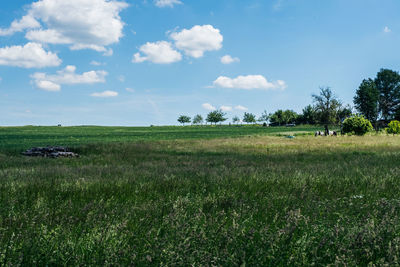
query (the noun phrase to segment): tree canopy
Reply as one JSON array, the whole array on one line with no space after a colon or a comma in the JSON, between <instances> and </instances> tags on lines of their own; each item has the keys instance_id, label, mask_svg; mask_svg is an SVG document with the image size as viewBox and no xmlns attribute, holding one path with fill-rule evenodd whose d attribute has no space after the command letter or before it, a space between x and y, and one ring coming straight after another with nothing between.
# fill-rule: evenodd
<instances>
[{"instance_id":1,"label":"tree canopy","mask_svg":"<svg viewBox=\"0 0 400 267\"><path fill-rule=\"evenodd\" d=\"M378 118L379 112L378 100L379 102L379 92L376 85L374 80L370 79L366 80L364 79L356 92L354 99L355 108L361 113L364 117L374 123Z\"/></svg>"},{"instance_id":2,"label":"tree canopy","mask_svg":"<svg viewBox=\"0 0 400 267\"><path fill-rule=\"evenodd\" d=\"M245 112L243 117L243 121L247 123L255 123L256 121L256 116L254 114Z\"/></svg>"},{"instance_id":3,"label":"tree canopy","mask_svg":"<svg viewBox=\"0 0 400 267\"><path fill-rule=\"evenodd\" d=\"M341 101L335 96L330 87L320 87L320 94L318 95L313 94L312 96L314 104L314 109L315 107L317 121L325 127L325 132L328 133L329 131L328 126L337 123L338 118L337 114L341 105Z\"/></svg>"},{"instance_id":4,"label":"tree canopy","mask_svg":"<svg viewBox=\"0 0 400 267\"><path fill-rule=\"evenodd\" d=\"M208 122L216 124L216 123L225 121L228 118L225 118L226 114L220 110L216 110L209 113L208 114L206 120Z\"/></svg>"},{"instance_id":5,"label":"tree canopy","mask_svg":"<svg viewBox=\"0 0 400 267\"><path fill-rule=\"evenodd\" d=\"M193 124L202 124L203 122L203 117L199 114L198 114L194 116L193 120Z\"/></svg>"},{"instance_id":6,"label":"tree canopy","mask_svg":"<svg viewBox=\"0 0 400 267\"><path fill-rule=\"evenodd\" d=\"M191 122L191 118L188 116L184 115L180 115L177 120L178 122L184 125L185 123L189 123Z\"/></svg>"}]
</instances>

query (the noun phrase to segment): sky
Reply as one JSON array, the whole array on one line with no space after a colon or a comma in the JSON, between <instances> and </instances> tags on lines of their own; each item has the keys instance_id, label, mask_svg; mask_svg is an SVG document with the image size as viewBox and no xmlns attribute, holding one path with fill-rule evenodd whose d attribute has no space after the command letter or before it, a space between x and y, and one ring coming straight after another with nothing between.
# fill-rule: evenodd
<instances>
[{"instance_id":1,"label":"sky","mask_svg":"<svg viewBox=\"0 0 400 267\"><path fill-rule=\"evenodd\" d=\"M176 125L178 116L201 114L204 118L211 110L222 109L230 120L237 115L241 117L245 111L260 115L265 110L270 113L280 109L290 109L299 112L312 101L311 95L318 93L321 86L330 86L344 104L351 104L356 90L363 79L373 78L382 67L400 71L400 0L144 0L17 0L0 2L0 126L36 125L98 125L121 126Z\"/></svg>"}]
</instances>

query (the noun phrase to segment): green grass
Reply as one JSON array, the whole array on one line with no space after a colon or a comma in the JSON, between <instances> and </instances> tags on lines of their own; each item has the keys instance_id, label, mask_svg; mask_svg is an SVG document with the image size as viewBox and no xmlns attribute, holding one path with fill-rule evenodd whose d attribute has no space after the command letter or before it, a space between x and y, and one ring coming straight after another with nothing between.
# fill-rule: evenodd
<instances>
[{"instance_id":1,"label":"green grass","mask_svg":"<svg viewBox=\"0 0 400 267\"><path fill-rule=\"evenodd\" d=\"M400 138L396 136L334 137L316 137L304 135L311 128L212 127L183 127L123 128L78 127L68 128L27 127L23 128L1 128L0 167L0 265L66 265L71 266L98 265L159 265L276 266L324 266L328 265L349 266L384 265L395 266L400 264ZM17 150L32 145L56 144L72 144L82 156L77 159L24 158ZM278 136L286 131L302 133L293 140Z\"/></svg>"}]
</instances>

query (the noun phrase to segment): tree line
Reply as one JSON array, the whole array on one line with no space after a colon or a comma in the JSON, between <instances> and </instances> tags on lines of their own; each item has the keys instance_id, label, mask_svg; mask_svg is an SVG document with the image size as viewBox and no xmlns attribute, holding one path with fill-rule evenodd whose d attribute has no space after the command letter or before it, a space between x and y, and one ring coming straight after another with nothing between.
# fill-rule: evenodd
<instances>
[{"instance_id":1,"label":"tree line","mask_svg":"<svg viewBox=\"0 0 400 267\"><path fill-rule=\"evenodd\" d=\"M271 114L265 111L258 117L252 113L244 112L242 120L237 116L232 117L232 123L237 124L241 122L250 123L257 123L257 122L274 126L293 125L297 124L324 125L325 132L329 131L329 126L342 124L344 120L353 114L353 108L349 105L344 105L342 101L336 96L330 87L320 87L320 93L312 95L312 103L303 108L302 112L299 114L292 110L284 110L280 109ZM381 69L374 79L370 78L363 80L356 92L353 102L358 115L365 117L374 125L375 129L385 126L392 120L400 120L400 76L398 72L387 69ZM212 124L222 123L228 120L225 113L221 110L215 110L207 114L205 121ZM184 115L179 116L178 121L183 124L191 122L196 125L205 123L203 117L198 114L192 120L191 117Z\"/></svg>"}]
</instances>

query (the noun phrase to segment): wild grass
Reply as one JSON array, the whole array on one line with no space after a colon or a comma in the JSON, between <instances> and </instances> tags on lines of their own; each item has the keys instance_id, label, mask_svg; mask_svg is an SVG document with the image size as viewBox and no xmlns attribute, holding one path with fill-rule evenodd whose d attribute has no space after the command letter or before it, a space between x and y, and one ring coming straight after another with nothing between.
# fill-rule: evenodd
<instances>
[{"instance_id":1,"label":"wild grass","mask_svg":"<svg viewBox=\"0 0 400 267\"><path fill-rule=\"evenodd\" d=\"M88 141L74 147L82 156L77 159L26 158L11 150L8 144L0 153L0 265L93 265L139 265L199 265L234 266L238 265L259 266L363 266L368 265L399 266L400 243L400 138L396 136L334 137L317 137L300 135L293 139L256 133L239 137L235 135L217 138L188 138L92 143Z\"/></svg>"}]
</instances>

